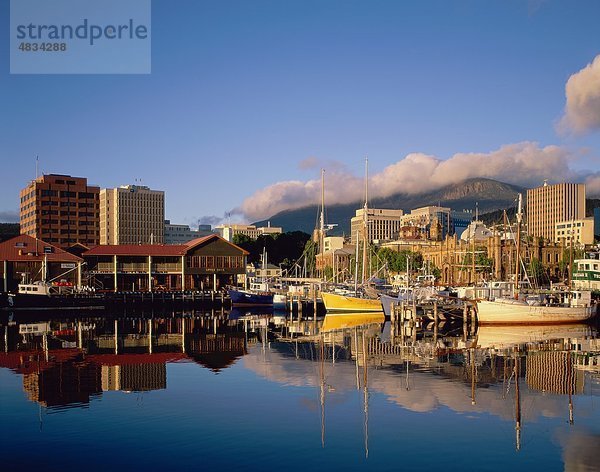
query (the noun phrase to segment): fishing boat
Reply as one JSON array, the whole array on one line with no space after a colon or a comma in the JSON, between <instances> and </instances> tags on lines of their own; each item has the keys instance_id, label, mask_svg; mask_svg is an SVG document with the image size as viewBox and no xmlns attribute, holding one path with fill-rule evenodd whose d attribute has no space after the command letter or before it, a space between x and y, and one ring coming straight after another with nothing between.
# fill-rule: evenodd
<instances>
[{"instance_id":1,"label":"fishing boat","mask_svg":"<svg viewBox=\"0 0 600 472\"><path fill-rule=\"evenodd\" d=\"M62 285L59 283L51 283L43 281L36 281L32 283L22 283L18 285L18 289L16 293L5 293L0 295L0 309L13 311L14 310L44 310L83 309L101 309L105 308L105 301L103 297L90 290L75 290L75 288L69 285Z\"/></svg>"},{"instance_id":2,"label":"fishing boat","mask_svg":"<svg viewBox=\"0 0 600 472\"><path fill-rule=\"evenodd\" d=\"M228 292L230 298L233 306L273 306L273 293L265 292L259 292L237 289L230 289Z\"/></svg>"}]
</instances>

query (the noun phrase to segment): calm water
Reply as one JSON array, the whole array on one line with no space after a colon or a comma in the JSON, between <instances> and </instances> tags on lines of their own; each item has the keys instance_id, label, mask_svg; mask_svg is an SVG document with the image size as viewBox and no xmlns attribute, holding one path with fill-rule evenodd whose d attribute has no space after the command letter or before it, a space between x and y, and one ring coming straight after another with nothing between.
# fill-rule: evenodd
<instances>
[{"instance_id":1,"label":"calm water","mask_svg":"<svg viewBox=\"0 0 600 472\"><path fill-rule=\"evenodd\" d=\"M434 341L431 332L391 342L389 327L361 317L323 325L321 320L298 321L277 317L198 313L110 317L86 314L43 316L16 313L0 320L0 446L3 470L126 470L215 469L219 468L307 470L596 470L600 469L600 368L592 365L600 349L595 329L585 326L508 329L482 329L465 337L461 327L447 326Z\"/></svg>"}]
</instances>

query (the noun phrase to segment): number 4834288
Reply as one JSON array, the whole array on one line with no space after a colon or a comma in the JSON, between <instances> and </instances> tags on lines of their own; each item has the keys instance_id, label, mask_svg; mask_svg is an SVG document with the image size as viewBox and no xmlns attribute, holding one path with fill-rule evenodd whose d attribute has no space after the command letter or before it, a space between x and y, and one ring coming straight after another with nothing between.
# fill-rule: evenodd
<instances>
[{"instance_id":1,"label":"number 4834288","mask_svg":"<svg viewBox=\"0 0 600 472\"><path fill-rule=\"evenodd\" d=\"M66 51L67 47L66 43L52 43L48 42L36 43L29 43L23 42L19 45L18 49L24 52L33 52L38 51L53 52Z\"/></svg>"}]
</instances>

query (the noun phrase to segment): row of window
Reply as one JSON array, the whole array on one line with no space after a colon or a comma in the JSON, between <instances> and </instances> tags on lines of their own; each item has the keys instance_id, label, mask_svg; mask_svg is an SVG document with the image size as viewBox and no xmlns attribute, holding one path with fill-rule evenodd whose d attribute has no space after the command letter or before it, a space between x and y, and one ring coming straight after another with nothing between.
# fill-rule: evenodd
<instances>
[{"instance_id":1,"label":"row of window","mask_svg":"<svg viewBox=\"0 0 600 472\"><path fill-rule=\"evenodd\" d=\"M191 268L210 269L239 269L245 267L243 256L187 256L187 267Z\"/></svg>"}]
</instances>

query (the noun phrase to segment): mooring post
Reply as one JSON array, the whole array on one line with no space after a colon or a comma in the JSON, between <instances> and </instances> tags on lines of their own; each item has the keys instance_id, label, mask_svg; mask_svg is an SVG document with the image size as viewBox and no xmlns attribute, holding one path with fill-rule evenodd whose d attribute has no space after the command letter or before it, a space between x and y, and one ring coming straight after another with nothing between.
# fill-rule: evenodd
<instances>
[{"instance_id":1,"label":"mooring post","mask_svg":"<svg viewBox=\"0 0 600 472\"><path fill-rule=\"evenodd\" d=\"M434 343L437 343L438 331L438 309L437 300L435 300L433 305L434 325Z\"/></svg>"}]
</instances>

